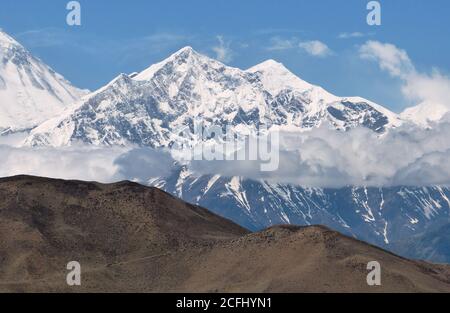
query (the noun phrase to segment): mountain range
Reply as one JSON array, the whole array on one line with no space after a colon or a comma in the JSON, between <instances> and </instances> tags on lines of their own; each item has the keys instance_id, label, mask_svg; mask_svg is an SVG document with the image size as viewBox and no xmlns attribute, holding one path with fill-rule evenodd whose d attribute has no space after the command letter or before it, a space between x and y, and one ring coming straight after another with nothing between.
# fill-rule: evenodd
<instances>
[{"instance_id":1,"label":"mountain range","mask_svg":"<svg viewBox=\"0 0 450 313\"><path fill-rule=\"evenodd\" d=\"M83 99L78 106L68 110L62 115L48 121L33 130L25 144L32 146L66 146L76 142L107 146L132 144L141 146L168 147L171 143L171 136L178 129L186 125L192 127L195 119L201 117L205 127L213 125L229 125L235 130L264 126L268 128L275 126L292 131L302 131L316 127L327 122L337 130L346 130L361 125L377 132L384 132L387 128L399 126L402 122L396 114L367 100L356 97L343 98L334 96L320 87L312 85L295 76L281 64L270 60L245 71L227 66L196 52L190 46L180 50L165 60L148 68L140 73L131 75L121 74L107 85Z\"/></svg>"},{"instance_id":2,"label":"mountain range","mask_svg":"<svg viewBox=\"0 0 450 313\"><path fill-rule=\"evenodd\" d=\"M33 96L33 108L37 108L40 100L44 98L43 109L29 109L8 87L3 94L0 87L0 109L12 107L6 103L13 103L16 111L6 114L2 132L33 128L22 145L26 147L64 147L82 143L95 146L112 146L168 148L179 139L173 134L182 127L192 128L197 119L201 119L205 126L231 126L234 132L255 131L262 126L292 132L304 132L325 125L343 133L357 127L365 127L380 136L406 123L423 125L423 117L417 117L413 112L423 112L418 109L399 115L371 101L358 97L338 97L319 87L302 80L276 61L270 60L245 70L230 67L198 53L190 47L185 47L164 60L139 73L121 74L107 85L88 95L73 87L31 55L7 35L1 35L1 48L10 56L2 63L15 70L0 72L0 84L7 86L24 71L40 82L41 89L33 82L20 84ZM450 208L450 188L440 186L418 187L404 186L377 188L354 186L339 188L312 188L252 179L247 177L216 175L196 175L182 164L176 164L169 175L158 177L148 177L146 183L164 190L193 204L201 205L254 231L278 224L289 223L303 225L323 224L347 234L409 257L450 263L449 244L441 239L447 237ZM188 139L189 146L202 139L194 135ZM34 64L51 74L39 74ZM44 97L32 93L36 89L48 94ZM71 95L67 101L58 85ZM56 93L53 104L44 100ZM422 248L415 248L415 242L422 242ZM48 110L46 114L39 114L38 110ZM20 48L4 50L11 45Z\"/></svg>"},{"instance_id":3,"label":"mountain range","mask_svg":"<svg viewBox=\"0 0 450 313\"><path fill-rule=\"evenodd\" d=\"M0 292L450 292L450 270L448 265L438 265L406 259L346 236L322 226L299 227L295 226L276 226L254 233L203 208L186 203L162 191L127 181L110 184L91 182L58 180L26 176L0 178ZM68 286L66 282L67 264L76 260L81 266L81 286ZM381 267L381 286L368 286L367 281L367 263L377 261Z\"/></svg>"}]
</instances>

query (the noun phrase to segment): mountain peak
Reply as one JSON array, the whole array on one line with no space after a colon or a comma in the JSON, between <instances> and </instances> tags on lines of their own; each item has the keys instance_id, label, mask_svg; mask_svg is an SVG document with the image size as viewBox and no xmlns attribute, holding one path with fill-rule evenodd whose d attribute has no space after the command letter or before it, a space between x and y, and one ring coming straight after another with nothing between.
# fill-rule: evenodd
<instances>
[{"instance_id":1,"label":"mountain peak","mask_svg":"<svg viewBox=\"0 0 450 313\"><path fill-rule=\"evenodd\" d=\"M190 46L186 46L182 48L175 53L176 54L188 53L192 53L196 51Z\"/></svg>"},{"instance_id":2,"label":"mountain peak","mask_svg":"<svg viewBox=\"0 0 450 313\"><path fill-rule=\"evenodd\" d=\"M261 63L254 66L247 70L247 72L253 72L264 71L272 69L277 69L282 70L289 71L283 64L277 61L272 59L267 59L269 60L264 61Z\"/></svg>"},{"instance_id":3,"label":"mountain peak","mask_svg":"<svg viewBox=\"0 0 450 313\"><path fill-rule=\"evenodd\" d=\"M442 103L436 103L424 102L415 106L407 108L403 111L400 115L403 119L422 126L424 127L429 126L432 122L437 122L443 118L449 111L448 107Z\"/></svg>"},{"instance_id":4,"label":"mountain peak","mask_svg":"<svg viewBox=\"0 0 450 313\"><path fill-rule=\"evenodd\" d=\"M188 64L218 62L211 59L201 54L196 51L190 46L186 46L172 54L167 58L160 62L152 65L148 68L132 78L138 80L150 80L155 74L157 72L166 65L170 63L177 64L190 63Z\"/></svg>"},{"instance_id":5,"label":"mountain peak","mask_svg":"<svg viewBox=\"0 0 450 313\"><path fill-rule=\"evenodd\" d=\"M259 75L261 80L266 88L272 95L276 95L283 90L288 89L300 91L306 91L314 89L316 86L313 85L303 80L294 74L283 65L283 64L272 59L269 59L246 70L247 73L253 73Z\"/></svg>"},{"instance_id":6,"label":"mountain peak","mask_svg":"<svg viewBox=\"0 0 450 313\"><path fill-rule=\"evenodd\" d=\"M169 61L178 60L182 59L183 60L191 58L205 58L207 57L199 53L190 46L186 46L177 51L170 56L164 61L162 62Z\"/></svg>"}]
</instances>

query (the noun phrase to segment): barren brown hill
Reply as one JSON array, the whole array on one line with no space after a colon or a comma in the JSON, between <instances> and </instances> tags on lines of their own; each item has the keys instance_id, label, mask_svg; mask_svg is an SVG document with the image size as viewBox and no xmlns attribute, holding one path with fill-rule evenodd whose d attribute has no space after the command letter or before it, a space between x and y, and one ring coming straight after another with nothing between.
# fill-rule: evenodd
<instances>
[{"instance_id":1,"label":"barren brown hill","mask_svg":"<svg viewBox=\"0 0 450 313\"><path fill-rule=\"evenodd\" d=\"M109 184L20 176L0 179L0 292L77 292L86 291L117 292L339 292L450 292L450 270L448 266L408 260L319 226L309 227L279 226L257 233L251 233L237 225L202 208L187 204L157 189L129 182ZM77 287L66 286L66 264L71 261L78 261L82 268L82 285ZM382 268L382 287L369 287L366 282L368 261L378 261Z\"/></svg>"}]
</instances>

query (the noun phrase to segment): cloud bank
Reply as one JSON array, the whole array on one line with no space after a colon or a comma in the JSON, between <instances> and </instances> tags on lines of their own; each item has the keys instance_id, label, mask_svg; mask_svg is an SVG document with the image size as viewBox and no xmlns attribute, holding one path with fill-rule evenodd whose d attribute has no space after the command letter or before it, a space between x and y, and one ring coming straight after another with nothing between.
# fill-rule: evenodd
<instances>
[{"instance_id":1,"label":"cloud bank","mask_svg":"<svg viewBox=\"0 0 450 313\"><path fill-rule=\"evenodd\" d=\"M325 187L336 188L348 186L372 186L376 187L391 186L450 186L450 141L447 136L450 132L450 115L446 115L441 122L428 129L407 125L392 130L382 136L364 128L358 128L345 132L340 132L324 126L304 133L281 133L280 160L278 170L271 172L261 172L260 164L255 161L192 161L186 164L194 175L220 174L226 176L239 176L256 180L262 179L278 183L288 183L308 187ZM144 183L155 177L168 177L180 165L168 151L145 148L97 148L81 146L66 148L22 148L5 145L0 145L0 158L3 162L0 168L0 176L26 174L59 178L91 180L110 182L127 179Z\"/></svg>"},{"instance_id":2,"label":"cloud bank","mask_svg":"<svg viewBox=\"0 0 450 313\"><path fill-rule=\"evenodd\" d=\"M290 183L310 187L323 187L366 186L376 187L391 186L428 186L441 185L450 186L450 141L447 136L450 132L450 115L441 123L433 125L433 129L427 129L406 125L391 131L381 136L365 128L358 128L345 132L339 132L326 126L306 132L298 133L285 133L281 135L280 166L277 171L265 173L259 171L259 164L255 162L213 162L199 161L190 165L193 171L200 174L214 174L219 173L226 176L243 176L255 179L262 179L282 183Z\"/></svg>"},{"instance_id":3,"label":"cloud bank","mask_svg":"<svg viewBox=\"0 0 450 313\"><path fill-rule=\"evenodd\" d=\"M111 182L125 178L119 176L118 166L114 164L115 160L126 151L122 148L117 148L105 149L81 146L65 148L40 148L38 149L0 145L0 160L2 160L0 168L0 177L10 176L23 174L47 177L69 179L94 180L102 182Z\"/></svg>"}]
</instances>

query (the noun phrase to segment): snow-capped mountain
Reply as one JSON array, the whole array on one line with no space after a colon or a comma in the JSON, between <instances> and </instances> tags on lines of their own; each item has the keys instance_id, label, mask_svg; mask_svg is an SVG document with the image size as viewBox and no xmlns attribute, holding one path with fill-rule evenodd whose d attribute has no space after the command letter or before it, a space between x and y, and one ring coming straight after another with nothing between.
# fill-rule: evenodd
<instances>
[{"instance_id":1,"label":"snow-capped mountain","mask_svg":"<svg viewBox=\"0 0 450 313\"><path fill-rule=\"evenodd\" d=\"M60 75L55 72L49 67L39 60L31 55L24 47L11 37L0 30L0 135L6 133L30 129L52 117L59 115L63 109L80 98L85 92L74 87Z\"/></svg>"},{"instance_id":2,"label":"snow-capped mountain","mask_svg":"<svg viewBox=\"0 0 450 313\"><path fill-rule=\"evenodd\" d=\"M281 64L274 61L267 61L248 70L232 68L198 53L189 47L185 47L165 60L152 66L140 73L131 75L121 74L106 86L86 97L79 106L54 119L43 124L34 130L26 141L26 145L37 146L65 146L77 141L98 145L124 145L131 144L156 147L169 146L174 131L184 126L192 126L195 118L201 118L205 126L212 125L229 125L237 129L241 126L250 127L266 126L270 128L275 125L290 130L305 130L328 122L337 129L344 130L361 125L378 132L402 124L397 115L382 107L362 98L345 98L334 96L322 88L308 83L295 76Z\"/></svg>"},{"instance_id":3,"label":"snow-capped mountain","mask_svg":"<svg viewBox=\"0 0 450 313\"><path fill-rule=\"evenodd\" d=\"M170 176L151 179L149 183L189 202L203 206L252 230L258 230L269 226L281 224L310 225L325 225L349 235L408 257L450 263L450 254L444 252L450 250L450 243L441 241L438 235L449 238L450 206L450 187L407 187L403 186L380 188L353 187L333 188L307 188L286 184L252 180L241 177L225 177L218 175L209 175L199 176L192 173L185 167L178 167ZM422 241L423 249L418 249L410 238L415 238ZM420 238L429 238L435 232L434 239L426 242ZM443 228L447 232L435 233Z\"/></svg>"},{"instance_id":4,"label":"snow-capped mountain","mask_svg":"<svg viewBox=\"0 0 450 313\"><path fill-rule=\"evenodd\" d=\"M400 115L402 119L424 127L430 126L431 123L440 121L446 114L450 112L449 107L441 103L430 103L426 102L420 104L416 106L410 107L404 110Z\"/></svg>"}]
</instances>

